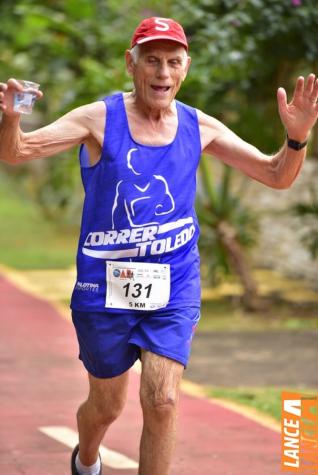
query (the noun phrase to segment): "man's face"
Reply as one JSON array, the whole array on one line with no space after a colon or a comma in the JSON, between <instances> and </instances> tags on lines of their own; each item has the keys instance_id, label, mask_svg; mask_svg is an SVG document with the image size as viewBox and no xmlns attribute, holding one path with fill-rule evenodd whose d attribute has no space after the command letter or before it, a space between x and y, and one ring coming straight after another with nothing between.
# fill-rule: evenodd
<instances>
[{"instance_id":1,"label":"man's face","mask_svg":"<svg viewBox=\"0 0 318 475\"><path fill-rule=\"evenodd\" d=\"M126 55L128 72L132 74L136 91L137 97L143 101L148 107L156 109L167 108L175 97L180 87L182 82L185 78L191 61L183 47L174 42L166 40L158 40L139 45L139 56L135 65L128 51Z\"/></svg>"}]
</instances>

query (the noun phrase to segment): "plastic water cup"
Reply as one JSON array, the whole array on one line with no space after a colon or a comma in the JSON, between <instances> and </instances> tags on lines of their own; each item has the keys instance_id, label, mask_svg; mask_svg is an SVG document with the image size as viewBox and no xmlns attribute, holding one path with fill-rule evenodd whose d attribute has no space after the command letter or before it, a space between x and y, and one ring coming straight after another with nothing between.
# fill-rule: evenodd
<instances>
[{"instance_id":1,"label":"plastic water cup","mask_svg":"<svg viewBox=\"0 0 318 475\"><path fill-rule=\"evenodd\" d=\"M38 90L40 86L39 84L30 81L22 80L17 81L23 86L24 90L14 94L14 103L13 107L14 111L24 114L31 114L33 109L33 105L35 101L36 97L32 92L28 92L29 89Z\"/></svg>"}]
</instances>

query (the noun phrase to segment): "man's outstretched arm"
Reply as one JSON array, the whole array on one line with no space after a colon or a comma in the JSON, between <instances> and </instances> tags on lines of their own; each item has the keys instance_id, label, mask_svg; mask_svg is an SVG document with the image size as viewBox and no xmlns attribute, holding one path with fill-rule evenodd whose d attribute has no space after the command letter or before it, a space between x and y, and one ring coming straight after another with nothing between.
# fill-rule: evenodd
<instances>
[{"instance_id":1,"label":"man's outstretched arm","mask_svg":"<svg viewBox=\"0 0 318 475\"><path fill-rule=\"evenodd\" d=\"M274 155L270 156L263 154L260 150L241 139L223 124L215 119L199 112L199 119L203 151L216 157L225 163L238 169L247 175L268 186L275 188L282 189L290 187L298 175L306 155L306 147L298 151L288 147L286 141L280 151ZM289 138L301 143L306 141L312 128L316 123L318 116L318 106L317 102L318 92L318 79L311 73L305 82L303 77L298 77L292 100L288 105L284 88L279 88L277 92L278 108L281 119Z\"/></svg>"},{"instance_id":2,"label":"man's outstretched arm","mask_svg":"<svg viewBox=\"0 0 318 475\"><path fill-rule=\"evenodd\" d=\"M0 83L0 109L2 112L2 120L0 126L0 160L13 164L17 164L29 160L51 156L61 152L92 138L95 138L99 143L102 139L102 128L99 126L105 122L98 119L105 117L105 107L102 102L98 102L79 107L66 114L53 123L49 125L29 133L24 133L20 128L20 114L13 110L13 97L16 92L21 90L21 85L11 78L7 83ZM42 95L42 92L36 92L39 99Z\"/></svg>"}]
</instances>

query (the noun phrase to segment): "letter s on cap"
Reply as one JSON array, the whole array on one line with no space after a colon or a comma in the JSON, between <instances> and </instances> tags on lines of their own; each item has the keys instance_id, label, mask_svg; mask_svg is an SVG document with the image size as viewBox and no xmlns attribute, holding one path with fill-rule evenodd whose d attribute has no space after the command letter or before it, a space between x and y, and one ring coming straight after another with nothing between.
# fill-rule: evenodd
<instances>
[{"instance_id":1,"label":"letter s on cap","mask_svg":"<svg viewBox=\"0 0 318 475\"><path fill-rule=\"evenodd\" d=\"M160 18L156 18L155 21L156 25L159 25L155 27L156 30L161 31L167 31L169 30L169 26L168 22L164 19Z\"/></svg>"}]
</instances>

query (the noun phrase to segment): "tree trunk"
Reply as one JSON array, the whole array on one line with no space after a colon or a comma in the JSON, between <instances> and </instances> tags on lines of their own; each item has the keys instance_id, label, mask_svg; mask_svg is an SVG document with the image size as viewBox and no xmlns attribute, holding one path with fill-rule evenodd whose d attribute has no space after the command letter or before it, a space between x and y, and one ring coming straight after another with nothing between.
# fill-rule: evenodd
<instances>
[{"instance_id":1,"label":"tree trunk","mask_svg":"<svg viewBox=\"0 0 318 475\"><path fill-rule=\"evenodd\" d=\"M253 311L257 310L261 308L261 303L259 298L257 284L253 277L243 250L237 239L235 229L228 223L222 220L217 226L217 231L222 243L227 251L230 258L230 262L233 269L238 276L242 284L244 291L242 299L244 307L248 310Z\"/></svg>"}]
</instances>

